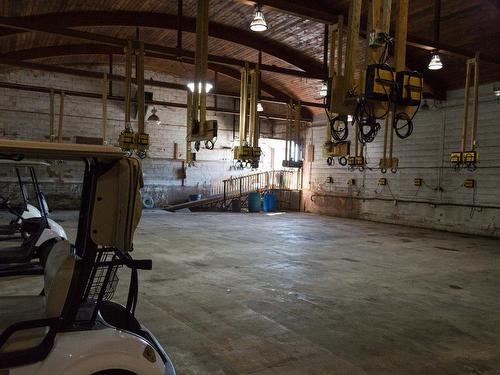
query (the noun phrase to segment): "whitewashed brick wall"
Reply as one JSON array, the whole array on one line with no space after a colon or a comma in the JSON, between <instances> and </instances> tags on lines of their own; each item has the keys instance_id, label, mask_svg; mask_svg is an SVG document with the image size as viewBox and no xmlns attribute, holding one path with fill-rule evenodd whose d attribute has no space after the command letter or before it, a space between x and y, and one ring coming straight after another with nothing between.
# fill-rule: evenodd
<instances>
[{"instance_id":1,"label":"whitewashed brick wall","mask_svg":"<svg viewBox=\"0 0 500 375\"><path fill-rule=\"evenodd\" d=\"M189 194L207 191L213 183L228 177L242 173L229 168L233 164L231 151L233 127L233 116L219 113L209 113L209 118L217 119L219 123L219 135L215 151L202 150L198 153L196 165L187 169L187 177L183 184L178 172L182 167L182 160L174 160L174 143L178 144L181 159L185 158L186 109L157 107L158 115L162 121L161 125L146 124L146 130L150 135L151 145L148 158L144 160L145 192L152 194L158 205L164 205L184 200ZM46 140L49 135L49 94L4 88L0 88L0 137L13 139ZM64 125L63 136L68 138L67 142L75 142L75 136L101 137L102 109L100 100L66 95L64 106ZM100 80L27 70L14 70L0 74L0 81L29 85L49 87L56 89L101 93L101 84ZM66 169L56 172L41 173L40 181L54 207L74 207L74 200L79 195L82 171L79 165L68 164L51 168ZM124 125L123 103L115 101L108 101L108 115L107 140L113 144L117 143L118 136ZM152 91L155 100L186 103L186 91L147 87L145 91ZM147 71L144 77L185 84L185 79L174 76ZM218 106L222 108L233 108L233 100L229 98L218 98ZM124 86L120 83L113 83L113 95L123 96ZM55 127L57 131L59 108L59 95L55 95ZM262 130L264 134L272 134L271 123L262 121ZM208 97L208 106L214 105L213 98ZM119 67L115 67L115 73L124 74ZM84 69L96 69L87 65ZM3 176L3 181L7 182L7 177ZM146 117L150 114L150 105ZM3 187L8 190L13 187Z\"/></svg>"},{"instance_id":2,"label":"whitewashed brick wall","mask_svg":"<svg viewBox=\"0 0 500 375\"><path fill-rule=\"evenodd\" d=\"M395 139L394 156L399 158L400 170L395 174L389 173L383 174L376 168L383 151L383 130L376 140L367 147L368 164L373 170L349 172L344 166L328 166L322 156L322 145L325 140L324 116L316 116L314 127L308 131L307 143L315 145L314 163L305 163L306 189L304 193L304 208L309 211L408 225L495 236L500 236L500 102L494 99L492 84L480 86L478 139L481 162L475 173L464 170L457 172L450 168L449 157L451 152L459 149L463 115L463 90L449 91L447 101L427 111L422 110L416 115L414 133L406 140ZM477 189L463 188L464 179L476 179ZM425 184L420 188L414 186L414 178L422 178ZM378 180L382 177L389 179L386 187L378 186ZM356 179L356 186L350 187L346 182L352 178ZM325 183L327 177L332 177L334 183ZM482 206L474 210L473 205Z\"/></svg>"}]
</instances>

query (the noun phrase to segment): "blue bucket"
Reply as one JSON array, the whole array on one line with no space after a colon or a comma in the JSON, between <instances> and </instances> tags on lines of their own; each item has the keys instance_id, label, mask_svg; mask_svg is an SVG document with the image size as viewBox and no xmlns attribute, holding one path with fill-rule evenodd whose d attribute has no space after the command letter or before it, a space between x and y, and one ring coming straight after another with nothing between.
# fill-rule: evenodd
<instances>
[{"instance_id":1,"label":"blue bucket","mask_svg":"<svg viewBox=\"0 0 500 375\"><path fill-rule=\"evenodd\" d=\"M197 201L202 199L202 194L192 194L194 195L189 195L189 201Z\"/></svg>"}]
</instances>

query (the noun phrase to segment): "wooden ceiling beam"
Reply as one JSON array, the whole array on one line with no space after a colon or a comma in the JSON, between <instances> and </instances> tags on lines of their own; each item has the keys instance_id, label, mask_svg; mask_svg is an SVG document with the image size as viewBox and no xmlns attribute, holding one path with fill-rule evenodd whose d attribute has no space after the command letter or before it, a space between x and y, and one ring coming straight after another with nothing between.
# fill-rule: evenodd
<instances>
[{"instance_id":1,"label":"wooden ceiling beam","mask_svg":"<svg viewBox=\"0 0 500 375\"><path fill-rule=\"evenodd\" d=\"M156 13L127 11L88 11L86 12L74 12L54 13L22 17L0 17L0 24L5 28L0 31L0 36L6 36L25 31L55 32L59 31L62 36L88 39L92 37L91 33L84 33L77 30L65 29L71 27L94 26L112 26L149 27L172 30L176 30L181 25L182 31L194 33L196 29L196 22L195 18L176 15ZM303 76L307 78L317 78L322 72L322 67L320 62L302 52L266 37L257 34L253 32L214 22L209 22L209 36L229 41L252 48L278 58L303 70L305 72L289 69L282 69L278 72L279 67L271 66L265 66L266 69L274 69L273 72ZM104 36L95 36L102 43L117 45L123 45L123 40L119 41L115 38Z\"/></svg>"},{"instance_id":2,"label":"wooden ceiling beam","mask_svg":"<svg viewBox=\"0 0 500 375\"><path fill-rule=\"evenodd\" d=\"M243 4L254 5L257 3L271 7L284 13L289 13L309 19L324 23L336 23L337 15L342 15L347 18L348 14L346 9L341 9L338 7L331 7L326 9L322 5L320 11L325 15L322 17L317 14L319 7L310 1L294 1L293 4L289 1L283 0L237 0ZM476 51L467 50L462 48L439 42L421 38L414 35L407 35L407 43L408 46L429 51L437 50L441 53L462 58L474 58ZM500 56L494 56L486 53L481 53L481 62L500 64ZM366 38L366 30L367 17L364 15L361 20L361 30L360 35ZM292 10L287 10L288 7ZM332 14L336 14L334 17Z\"/></svg>"},{"instance_id":3,"label":"wooden ceiling beam","mask_svg":"<svg viewBox=\"0 0 500 375\"><path fill-rule=\"evenodd\" d=\"M324 7L316 5L316 1L293 0L295 1L283 0L238 0L241 4L253 5L253 6L257 4L289 14L326 24L336 24L338 20L337 14L325 10Z\"/></svg>"},{"instance_id":4,"label":"wooden ceiling beam","mask_svg":"<svg viewBox=\"0 0 500 375\"><path fill-rule=\"evenodd\" d=\"M40 59L64 56L87 55L123 55L123 50L118 47L93 43L88 44L60 45L31 48L30 49L14 51L0 55L0 62L3 61L10 65L17 63L22 64L32 64L47 68L71 72L75 69L56 66L33 63L24 60ZM209 63L210 70L223 74L231 78L238 80L240 79L240 71L223 64L213 63ZM261 85L262 90L275 97L279 103L288 103L290 96L264 82ZM179 61L177 57L150 53L145 57L174 61ZM304 102L304 106L309 107L323 108L323 104L311 102ZM101 73L92 72L88 72L88 76L92 78L102 78ZM269 101L273 101L269 97L262 100ZM83 71L75 70L76 75ZM192 60L183 62L193 64ZM299 99L291 98L296 101ZM177 87L168 87L172 89ZM184 90L186 86L182 86Z\"/></svg>"},{"instance_id":5,"label":"wooden ceiling beam","mask_svg":"<svg viewBox=\"0 0 500 375\"><path fill-rule=\"evenodd\" d=\"M64 90L54 89L47 87L22 84L7 82L0 82L0 87L9 89L34 92L43 93L49 93L52 91L57 94L64 92L64 95L71 96L82 97L100 100L102 98L102 94L70 90ZM171 102L155 100L145 100L145 104L162 106L174 108L187 108L187 104L183 103ZM207 107L207 110L219 113L233 115L239 115L239 111L231 109L217 107ZM268 113L259 113L259 117L271 120L286 121L286 117L278 114ZM125 98L121 96L112 96L108 96L108 100L123 102ZM303 122L311 122L313 121L312 117L302 118ZM133 98L130 101L134 102L137 100Z\"/></svg>"},{"instance_id":6,"label":"wooden ceiling beam","mask_svg":"<svg viewBox=\"0 0 500 375\"><path fill-rule=\"evenodd\" d=\"M101 54L106 56L110 54L123 55L123 51L120 48L106 45L92 44L85 44L81 45L62 45L36 48L9 53L0 55L0 64L13 66L36 70L47 71L57 73L98 79L102 79L103 73L40 63L25 61L25 59L36 59L62 56L81 55L97 55ZM284 104L289 104L290 96L283 92L264 82L261 82L261 90L273 96L262 96L261 100L265 102ZM236 80L240 80L240 71L221 64L209 63L209 69L227 76ZM149 79L144 82L148 86L182 90L187 90L185 85L160 81ZM301 102L305 117L312 117L312 112L307 108L323 108L323 104L312 102ZM239 98L239 93L222 92L217 90L212 93L216 95ZM116 81L124 81L125 77L117 75L111 75L108 79ZM163 55L149 56L150 57L167 60L178 61L176 58L170 58ZM299 99L292 97L295 102Z\"/></svg>"}]
</instances>

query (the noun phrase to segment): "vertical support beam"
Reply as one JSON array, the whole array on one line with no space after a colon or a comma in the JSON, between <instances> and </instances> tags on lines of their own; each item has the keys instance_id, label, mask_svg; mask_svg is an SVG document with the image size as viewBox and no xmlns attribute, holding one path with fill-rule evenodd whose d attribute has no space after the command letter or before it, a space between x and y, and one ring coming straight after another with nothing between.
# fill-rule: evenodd
<instances>
[{"instance_id":1,"label":"vertical support beam","mask_svg":"<svg viewBox=\"0 0 500 375\"><path fill-rule=\"evenodd\" d=\"M177 20L177 41L176 48L179 50L183 49L182 48L182 27L183 7L183 0L178 0L178 4L177 5L178 9Z\"/></svg>"},{"instance_id":2,"label":"vertical support beam","mask_svg":"<svg viewBox=\"0 0 500 375\"><path fill-rule=\"evenodd\" d=\"M60 96L60 100L59 117L58 136L58 142L62 144L63 139L63 135L64 115L64 95L65 97L64 91L61 91Z\"/></svg>"},{"instance_id":3,"label":"vertical support beam","mask_svg":"<svg viewBox=\"0 0 500 375\"><path fill-rule=\"evenodd\" d=\"M103 74L102 89L102 138L103 144L107 144L107 109L108 87L108 77L106 73Z\"/></svg>"},{"instance_id":4,"label":"vertical support beam","mask_svg":"<svg viewBox=\"0 0 500 375\"><path fill-rule=\"evenodd\" d=\"M329 75L330 71L330 66L328 62L329 50L329 40L330 28L328 24L324 24L323 54L323 67L324 75L325 79L331 75Z\"/></svg>"},{"instance_id":5,"label":"vertical support beam","mask_svg":"<svg viewBox=\"0 0 500 375\"><path fill-rule=\"evenodd\" d=\"M188 88L187 93L187 102L186 119L187 123L186 130L187 128L186 143L186 151L185 160L188 165L189 166L192 161L191 144L189 140L192 133L193 118L192 117L193 113L192 109L193 105L193 94Z\"/></svg>"},{"instance_id":6,"label":"vertical support beam","mask_svg":"<svg viewBox=\"0 0 500 375\"><path fill-rule=\"evenodd\" d=\"M438 42L440 38L440 29L441 9L441 0L434 0L434 10L433 31L433 40L434 42Z\"/></svg>"},{"instance_id":7,"label":"vertical support beam","mask_svg":"<svg viewBox=\"0 0 500 375\"><path fill-rule=\"evenodd\" d=\"M378 28L378 22L380 18L381 0L371 0L371 5L370 3L368 7L367 28L367 37L366 41L367 43L365 51L365 61L364 70L369 65L378 62L377 55L378 57L377 49L368 47L368 37L372 31Z\"/></svg>"},{"instance_id":8,"label":"vertical support beam","mask_svg":"<svg viewBox=\"0 0 500 375\"><path fill-rule=\"evenodd\" d=\"M295 161L299 161L301 156L300 153L300 141L301 119L301 107L300 100L297 105L295 107L295 136L294 159Z\"/></svg>"},{"instance_id":9,"label":"vertical support beam","mask_svg":"<svg viewBox=\"0 0 500 375\"><path fill-rule=\"evenodd\" d=\"M258 120L257 106L259 85L260 73L258 66L251 71L250 107L249 130L249 140L252 147L258 147L259 135L258 123L259 119Z\"/></svg>"},{"instance_id":10,"label":"vertical support beam","mask_svg":"<svg viewBox=\"0 0 500 375\"><path fill-rule=\"evenodd\" d=\"M137 89L138 125L138 133L145 133L145 112L144 73L144 43L139 41L139 51L136 57L136 77Z\"/></svg>"},{"instance_id":11,"label":"vertical support beam","mask_svg":"<svg viewBox=\"0 0 500 375\"><path fill-rule=\"evenodd\" d=\"M408 8L409 0L397 0L396 9L396 24L395 47L395 67L397 72L405 70L406 64L405 62L406 54L407 28L408 24Z\"/></svg>"},{"instance_id":12,"label":"vertical support beam","mask_svg":"<svg viewBox=\"0 0 500 375\"><path fill-rule=\"evenodd\" d=\"M461 149L462 152L466 152L465 151L467 140L468 116L469 108L469 103L470 81L470 74L472 62L470 58L466 63L466 79L465 83L464 102L463 126L462 130Z\"/></svg>"},{"instance_id":13,"label":"vertical support beam","mask_svg":"<svg viewBox=\"0 0 500 375\"><path fill-rule=\"evenodd\" d=\"M352 87L354 82L354 74L356 66L357 59L357 55L359 36L360 22L362 6L362 0L351 0L349 12L349 20L348 24L349 30L347 39L346 54L346 69L345 73L346 81L347 86L345 92Z\"/></svg>"},{"instance_id":14,"label":"vertical support beam","mask_svg":"<svg viewBox=\"0 0 500 375\"><path fill-rule=\"evenodd\" d=\"M343 17L341 14L338 18L337 29L337 44L338 48L337 55L337 63L336 74L340 76L344 75L343 68L343 62L344 64L343 55L343 48L344 30L344 26Z\"/></svg>"},{"instance_id":15,"label":"vertical support beam","mask_svg":"<svg viewBox=\"0 0 500 375\"><path fill-rule=\"evenodd\" d=\"M126 129L130 123L131 99L131 83L132 81L131 77L132 71L132 43L129 39L128 45L125 49L126 60L125 69L125 76L126 74L125 81L125 123L124 125Z\"/></svg>"},{"instance_id":16,"label":"vertical support beam","mask_svg":"<svg viewBox=\"0 0 500 375\"><path fill-rule=\"evenodd\" d=\"M196 40L195 63L195 77L194 100L194 104L199 110L200 135L205 133L206 111L206 88L208 64L208 16L209 0L198 0L197 6L196 29ZM201 89L198 93L198 88L201 84Z\"/></svg>"},{"instance_id":17,"label":"vertical support beam","mask_svg":"<svg viewBox=\"0 0 500 375\"><path fill-rule=\"evenodd\" d=\"M241 69L240 104L239 130L240 146L245 146L246 140L247 124L248 120L247 115L247 110L248 102L247 104L248 94L248 65Z\"/></svg>"},{"instance_id":18,"label":"vertical support beam","mask_svg":"<svg viewBox=\"0 0 500 375\"><path fill-rule=\"evenodd\" d=\"M109 73L108 71L110 78L113 74L113 54L109 54L109 68L108 66L109 71ZM109 81L109 90L108 92L110 96L113 96L113 81L111 78Z\"/></svg>"},{"instance_id":19,"label":"vertical support beam","mask_svg":"<svg viewBox=\"0 0 500 375\"><path fill-rule=\"evenodd\" d=\"M50 88L49 98L50 102L49 107L49 138L50 142L54 142L55 135L54 130L54 89Z\"/></svg>"},{"instance_id":20,"label":"vertical support beam","mask_svg":"<svg viewBox=\"0 0 500 375\"><path fill-rule=\"evenodd\" d=\"M471 146L471 150L475 150L476 146L477 133L478 111L478 101L479 79L479 52L476 52L474 63L474 87L473 110L472 131Z\"/></svg>"}]
</instances>

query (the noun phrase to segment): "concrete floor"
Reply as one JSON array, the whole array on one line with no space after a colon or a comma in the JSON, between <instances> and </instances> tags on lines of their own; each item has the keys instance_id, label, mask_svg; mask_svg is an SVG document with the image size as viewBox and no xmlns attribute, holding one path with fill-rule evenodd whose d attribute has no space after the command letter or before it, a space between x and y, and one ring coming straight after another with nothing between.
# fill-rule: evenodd
<instances>
[{"instance_id":1,"label":"concrete floor","mask_svg":"<svg viewBox=\"0 0 500 375\"><path fill-rule=\"evenodd\" d=\"M168 213L161 211L147 211L144 215L136 237L135 258L153 258L153 271L142 271L138 316L167 348L180 375L192 374L500 374L500 248L498 240L354 220L290 213L276 215L207 213ZM10 294L34 288L37 279L26 278L13 281L0 281L1 294ZM71 234L75 227L75 214L56 213ZM124 300L126 286L124 281L118 298Z\"/></svg>"}]
</instances>

